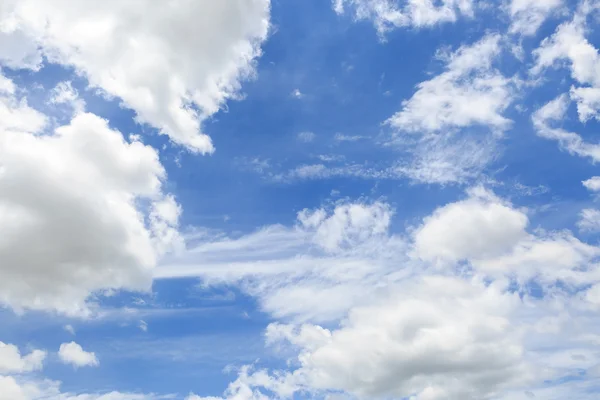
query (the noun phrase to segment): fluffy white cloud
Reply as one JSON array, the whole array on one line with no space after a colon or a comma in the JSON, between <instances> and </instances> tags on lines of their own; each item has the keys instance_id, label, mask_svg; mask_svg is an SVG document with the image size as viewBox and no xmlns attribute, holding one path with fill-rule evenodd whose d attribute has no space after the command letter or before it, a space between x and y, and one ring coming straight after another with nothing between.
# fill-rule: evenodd
<instances>
[{"instance_id":1,"label":"fluffy white cloud","mask_svg":"<svg viewBox=\"0 0 600 400\"><path fill-rule=\"evenodd\" d=\"M268 33L270 8L270 0L236 0L228 2L215 2L211 0L154 3L146 0L81 1L76 3L65 0L24 0L3 2L0 12L0 31L12 35L7 39L0 35L0 40L15 41L15 34L29 38L28 50L39 46L43 55L51 61L73 67L88 79L90 86L98 88L108 95L119 97L127 107L135 110L139 121L154 126L174 141L198 152L209 153L214 149L209 137L200 132L202 121L214 114L227 100L239 97L240 82L254 73L253 64ZM24 60L41 60L39 55L9 53L8 57L3 50L0 57L7 64L32 64Z\"/></svg>"},{"instance_id":2,"label":"fluffy white cloud","mask_svg":"<svg viewBox=\"0 0 600 400\"><path fill-rule=\"evenodd\" d=\"M521 240L526 236L527 217L523 212L513 209L509 204L505 204L497 197L481 188L475 188L468 199L449 204L434 211L432 215L424 219L424 223L415 233L415 248L421 259L430 260L442 259L454 261L493 257L500 255L510 250Z\"/></svg>"},{"instance_id":3,"label":"fluffy white cloud","mask_svg":"<svg viewBox=\"0 0 600 400\"><path fill-rule=\"evenodd\" d=\"M340 328L315 339L323 344L311 343L304 347L299 358L306 381L314 388L342 390L367 399L388 396L403 398L413 395L420 399L487 399L506 384L526 377L527 370L523 362L518 333L510 324L509 314L519 301L515 295L505 294L494 288L450 278L428 277L417 283L400 287L387 299L380 304L355 308Z\"/></svg>"},{"instance_id":4,"label":"fluffy white cloud","mask_svg":"<svg viewBox=\"0 0 600 400\"><path fill-rule=\"evenodd\" d=\"M471 45L461 47L453 53L446 56L447 64L444 72L430 80L420 83L417 87L417 92L408 100L403 101L403 109L391 117L387 122L392 127L402 131L420 133L433 133L452 128L462 128L474 125L480 125L502 130L510 126L510 121L501 114L509 106L513 99L510 80L493 68L492 64L501 51L500 36L492 34Z\"/></svg>"},{"instance_id":5,"label":"fluffy white cloud","mask_svg":"<svg viewBox=\"0 0 600 400\"><path fill-rule=\"evenodd\" d=\"M161 185L165 172L154 149L136 141L126 142L120 132L109 128L106 121L93 114L78 111L69 124L41 134L47 119L10 93L0 97L0 112L8 117L0 119L0 302L16 309L33 309L54 310L73 315L83 315L89 311L86 300L91 293L105 289L149 290L152 278L150 271L159 256L179 240L176 230L179 211L173 198L162 193Z\"/></svg>"},{"instance_id":6,"label":"fluffy white cloud","mask_svg":"<svg viewBox=\"0 0 600 400\"><path fill-rule=\"evenodd\" d=\"M65 343L61 344L59 350L58 354L61 361L66 364L72 364L75 368L89 366L98 366L99 362L94 352L88 352L84 350L80 345L72 341L73 342Z\"/></svg>"},{"instance_id":7,"label":"fluffy white cloud","mask_svg":"<svg viewBox=\"0 0 600 400\"><path fill-rule=\"evenodd\" d=\"M270 324L265 333L267 344L289 357L287 370L269 372L245 367L222 397L264 399L300 392L319 398L338 392L363 398L462 399L520 398L525 391L549 400L547 384L600 365L595 356L585 360L568 357L590 352L594 321L583 310L596 310L600 275L596 263L600 249L581 242L568 231L548 232L539 229L529 233L527 213L488 191L476 186L465 198L438 208L416 228L408 228L404 236L390 234L390 207L379 203L338 204L335 208L300 211L296 227L271 226L237 239L204 237L189 253L158 269L156 277L200 276L206 283L235 284L257 298L265 312L292 324ZM542 294L528 295L532 280L541 288ZM431 264L441 262L442 269L429 268ZM584 393L585 389L573 387L573 393Z\"/></svg>"},{"instance_id":8,"label":"fluffy white cloud","mask_svg":"<svg viewBox=\"0 0 600 400\"><path fill-rule=\"evenodd\" d=\"M41 369L47 352L40 350L34 350L26 355L22 356L17 346L0 342L0 374L9 374L29 372Z\"/></svg>"},{"instance_id":9,"label":"fluffy white cloud","mask_svg":"<svg viewBox=\"0 0 600 400\"><path fill-rule=\"evenodd\" d=\"M460 15L472 17L474 10L473 0L442 0L438 2L413 0L333 0L334 10L340 15L350 8L357 20L371 20L382 37L384 33L392 29L402 27L429 27L441 23L456 21Z\"/></svg>"},{"instance_id":10,"label":"fluffy white cloud","mask_svg":"<svg viewBox=\"0 0 600 400\"><path fill-rule=\"evenodd\" d=\"M596 270L592 263L594 259L600 255L600 249L581 242L569 232L527 232L528 218L525 213L481 188L475 188L467 199L438 208L431 216L424 219L423 224L414 232L414 244L416 256L440 266L453 266L458 261L467 261L478 272L494 278L511 277L521 285L526 285L530 279L536 278L543 287L554 284L558 280L568 284L579 285L589 284L597 278Z\"/></svg>"},{"instance_id":11,"label":"fluffy white cloud","mask_svg":"<svg viewBox=\"0 0 600 400\"><path fill-rule=\"evenodd\" d=\"M583 186L587 188L589 190L593 192L595 192L600 191L600 176L595 176L591 178L584 181L582 181Z\"/></svg>"},{"instance_id":12,"label":"fluffy white cloud","mask_svg":"<svg viewBox=\"0 0 600 400\"><path fill-rule=\"evenodd\" d=\"M511 0L508 7L508 11L512 21L509 30L512 33L516 33L529 36L534 35L542 24L549 16L563 5L563 0Z\"/></svg>"}]
</instances>

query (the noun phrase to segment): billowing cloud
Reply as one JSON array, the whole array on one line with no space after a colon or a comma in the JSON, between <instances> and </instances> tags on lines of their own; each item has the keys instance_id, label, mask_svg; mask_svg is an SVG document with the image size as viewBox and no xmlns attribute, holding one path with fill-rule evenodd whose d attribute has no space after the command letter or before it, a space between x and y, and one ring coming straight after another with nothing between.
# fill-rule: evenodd
<instances>
[{"instance_id":1,"label":"billowing cloud","mask_svg":"<svg viewBox=\"0 0 600 400\"><path fill-rule=\"evenodd\" d=\"M435 210L432 215L424 219L424 223L415 233L415 248L420 257L427 260L442 259L456 261L467 259L490 257L498 256L511 249L522 239L526 236L525 228L528 222L527 216L522 212L514 209L509 205L504 203L492 194L480 188L475 188L468 199L446 205Z\"/></svg>"},{"instance_id":2,"label":"billowing cloud","mask_svg":"<svg viewBox=\"0 0 600 400\"><path fill-rule=\"evenodd\" d=\"M17 99L13 91L0 97L0 108L7 117L0 122L0 302L16 309L54 310L73 315L83 315L89 312L86 300L92 292L109 289L149 290L152 278L151 270L160 254L178 243L177 227L179 210L173 197L163 193L161 187L165 172L154 149L137 141L127 142L120 132L109 128L107 121L91 113L78 112L67 125L45 131L46 119L42 114L28 107L26 101Z\"/></svg>"},{"instance_id":3,"label":"billowing cloud","mask_svg":"<svg viewBox=\"0 0 600 400\"><path fill-rule=\"evenodd\" d=\"M29 66L41 63L41 53L50 61L74 68L89 80L89 85L99 89L108 96L115 96L121 99L123 104L136 112L138 121L151 125L174 141L196 152L209 153L214 150L210 138L201 132L203 121L218 111L227 100L239 97L241 81L253 75L254 60L261 54L260 45L268 35L270 6L269 0L236 0L232 2L215 2L210 0L157 3L144 0L124 1L114 0L102 2L82 1L75 4L66 0L40 1L36 0L6 2L0 9L0 26L4 27L0 39L14 42L16 37L25 43L31 54L21 54L4 50L0 54L0 60L9 65Z\"/></svg>"}]
</instances>

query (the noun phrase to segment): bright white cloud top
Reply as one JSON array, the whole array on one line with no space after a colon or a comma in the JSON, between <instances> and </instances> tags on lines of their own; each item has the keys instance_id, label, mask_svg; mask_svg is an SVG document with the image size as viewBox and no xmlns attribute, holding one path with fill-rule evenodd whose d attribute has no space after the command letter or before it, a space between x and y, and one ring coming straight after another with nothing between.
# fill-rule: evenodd
<instances>
[{"instance_id":1,"label":"bright white cloud top","mask_svg":"<svg viewBox=\"0 0 600 400\"><path fill-rule=\"evenodd\" d=\"M599 129L600 117L600 1L510 0L495 2L468 0L335 0L328 2L272 2L268 0L78 1L7 0L0 4L0 400L264 400L269 399L528 400L597 399L600 395L600 218Z\"/></svg>"}]
</instances>

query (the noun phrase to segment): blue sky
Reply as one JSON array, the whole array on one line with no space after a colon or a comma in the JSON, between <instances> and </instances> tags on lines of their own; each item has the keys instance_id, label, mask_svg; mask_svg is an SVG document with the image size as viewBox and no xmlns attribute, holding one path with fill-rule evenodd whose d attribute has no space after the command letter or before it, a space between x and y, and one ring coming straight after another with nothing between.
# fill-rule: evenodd
<instances>
[{"instance_id":1,"label":"blue sky","mask_svg":"<svg viewBox=\"0 0 600 400\"><path fill-rule=\"evenodd\" d=\"M595 399L599 390L598 313L600 305L598 175L600 103L600 2L593 0L253 0L148 2L144 0L119 1L9 0L0 12L0 400L299 399Z\"/></svg>"}]
</instances>

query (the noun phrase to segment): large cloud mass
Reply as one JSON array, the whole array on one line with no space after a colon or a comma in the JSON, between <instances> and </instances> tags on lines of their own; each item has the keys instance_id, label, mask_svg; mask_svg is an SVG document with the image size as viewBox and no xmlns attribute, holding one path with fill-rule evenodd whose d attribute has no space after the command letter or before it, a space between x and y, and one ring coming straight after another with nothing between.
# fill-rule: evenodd
<instances>
[{"instance_id":1,"label":"large cloud mass","mask_svg":"<svg viewBox=\"0 0 600 400\"><path fill-rule=\"evenodd\" d=\"M95 87L110 96L116 96L137 113L137 119L156 128L176 142L198 152L209 153L214 150L209 136L200 132L202 121L217 112L227 99L239 97L240 81L252 75L254 59L260 54L260 45L268 34L270 5L269 0L200 1L186 0L171 2L155 2L144 0L124 1L116 0L104 1L34 0L10 1L0 6L0 43L20 41L19 47L0 50L0 61L10 66L38 67L41 60L40 52L51 61L73 67Z\"/></svg>"}]
</instances>

